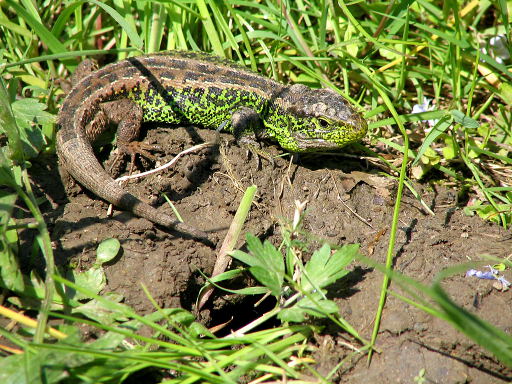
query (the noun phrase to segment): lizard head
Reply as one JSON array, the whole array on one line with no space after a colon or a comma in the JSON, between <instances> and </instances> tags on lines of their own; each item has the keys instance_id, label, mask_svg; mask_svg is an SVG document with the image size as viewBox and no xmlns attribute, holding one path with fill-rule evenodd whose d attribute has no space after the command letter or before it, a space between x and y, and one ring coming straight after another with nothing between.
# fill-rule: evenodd
<instances>
[{"instance_id":1,"label":"lizard head","mask_svg":"<svg viewBox=\"0 0 512 384\"><path fill-rule=\"evenodd\" d=\"M367 131L367 123L348 101L331 89L312 89L302 84L296 84L285 89L276 101L288 119L288 132L284 135L278 135L277 140L284 149L295 152L311 152L325 150L333 150L362 139Z\"/></svg>"}]
</instances>

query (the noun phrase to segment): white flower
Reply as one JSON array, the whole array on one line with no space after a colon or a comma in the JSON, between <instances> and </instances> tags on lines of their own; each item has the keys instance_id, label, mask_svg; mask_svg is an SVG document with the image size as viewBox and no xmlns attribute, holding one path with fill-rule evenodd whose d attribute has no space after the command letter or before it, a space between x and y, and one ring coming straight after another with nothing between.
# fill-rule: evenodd
<instances>
[{"instance_id":1,"label":"white flower","mask_svg":"<svg viewBox=\"0 0 512 384\"><path fill-rule=\"evenodd\" d=\"M429 111L436 110L435 109L434 105L430 106L431 99L424 97L423 102L422 104L416 104L414 105L412 110L412 114L415 114ZM440 120L436 119L434 120L422 120L423 122L427 122L430 127L432 127L436 125L436 123Z\"/></svg>"},{"instance_id":2,"label":"white flower","mask_svg":"<svg viewBox=\"0 0 512 384\"><path fill-rule=\"evenodd\" d=\"M502 64L510 59L510 52L508 48L508 44L506 36L504 34L500 34L492 37L489 39L487 48L485 47L481 49L482 52L489 55L495 59L498 63ZM481 60L484 62L486 60Z\"/></svg>"},{"instance_id":3,"label":"white flower","mask_svg":"<svg viewBox=\"0 0 512 384\"><path fill-rule=\"evenodd\" d=\"M510 59L510 53L507 47L507 39L505 35L496 35L498 36L491 37L489 41L491 57L492 55L498 63L502 64L506 61Z\"/></svg>"}]
</instances>

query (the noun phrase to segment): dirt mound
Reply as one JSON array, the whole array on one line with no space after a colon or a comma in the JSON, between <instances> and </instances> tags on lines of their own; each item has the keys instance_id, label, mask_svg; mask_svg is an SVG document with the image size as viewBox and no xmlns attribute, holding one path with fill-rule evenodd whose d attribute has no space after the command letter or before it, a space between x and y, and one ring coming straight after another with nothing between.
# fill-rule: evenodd
<instances>
[{"instance_id":1,"label":"dirt mound","mask_svg":"<svg viewBox=\"0 0 512 384\"><path fill-rule=\"evenodd\" d=\"M165 204L158 196L165 192L188 224L216 233L221 240L231 222L245 188L253 184L258 185L258 195L244 230L276 243L280 242L278 221L292 219L296 200L308 201L304 228L316 238L338 244L360 243L362 252L381 264L385 261L396 186L394 182L374 175L357 156L302 156L292 162L286 157L276 158L274 168L264 159L259 169L257 159L249 158L245 149L233 144L231 136L221 134L221 141L227 144L186 157L170 170L129 184L126 188L138 196L158 205ZM108 237L116 237L122 244L123 254L107 267L108 291L115 291L125 296L125 302L143 314L154 310L140 287L141 282L146 285L160 306L192 309L203 281L196 269L211 274L215 260L215 250L199 242L178 237L128 213L115 212L111 218L106 215L106 204L76 188L69 197L65 197L55 167L34 171L34 177L56 205L46 213L57 247L56 253L60 261L67 264L73 257L84 269L92 262L97 244ZM342 367L336 379L342 382L359 383L412 383L423 367L430 382L443 383L475 382L480 383L512 381L512 370L506 370L493 358L445 323L390 296L387 302L378 343L380 354L376 354L370 367L366 368L366 358L356 355ZM396 248L395 269L428 285L438 272L449 266L478 259L482 253L506 258L512 248L512 233L475 217L466 217L457 205L457 192L428 184L419 188L422 197L436 215L429 215L408 191L404 195ZM344 317L365 339L370 337L382 282L382 274L363 265L354 265L351 275L333 295ZM458 303L509 333L512 329L511 293L494 290L490 281L469 279L459 274L448 279L442 285ZM145 141L163 148L165 160L196 142L215 140L215 133L207 130L165 128L150 129ZM326 373L351 353L339 329L328 329L316 340L318 368ZM212 307L201 312L201 320L210 326L220 323L218 308L228 308L233 314L240 313L236 306L248 304L217 296ZM274 155L281 154L279 148L264 148ZM250 316L259 314L245 311Z\"/></svg>"}]
</instances>

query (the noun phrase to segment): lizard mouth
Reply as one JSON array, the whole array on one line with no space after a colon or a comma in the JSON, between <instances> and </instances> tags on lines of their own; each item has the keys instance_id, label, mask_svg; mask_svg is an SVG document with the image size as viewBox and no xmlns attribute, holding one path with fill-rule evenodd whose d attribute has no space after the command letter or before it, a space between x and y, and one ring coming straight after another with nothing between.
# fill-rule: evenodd
<instances>
[{"instance_id":1,"label":"lizard mouth","mask_svg":"<svg viewBox=\"0 0 512 384\"><path fill-rule=\"evenodd\" d=\"M335 150L340 148L345 144L340 144L321 138L316 138L304 136L302 137L295 137L299 148L303 151L312 151L331 150Z\"/></svg>"},{"instance_id":2,"label":"lizard mouth","mask_svg":"<svg viewBox=\"0 0 512 384\"><path fill-rule=\"evenodd\" d=\"M366 135L367 129L367 124L365 120L358 116L358 120L352 123L346 123L337 127L336 129L316 129L306 132L295 132L294 139L296 140L297 146L301 151L309 152L327 150L336 150L344 146L360 140Z\"/></svg>"}]
</instances>

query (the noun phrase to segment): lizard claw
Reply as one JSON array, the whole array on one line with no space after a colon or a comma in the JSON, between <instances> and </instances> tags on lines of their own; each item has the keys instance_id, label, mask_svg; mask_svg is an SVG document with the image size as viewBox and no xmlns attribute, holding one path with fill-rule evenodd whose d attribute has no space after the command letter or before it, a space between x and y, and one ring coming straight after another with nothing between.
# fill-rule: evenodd
<instances>
[{"instance_id":1,"label":"lizard claw","mask_svg":"<svg viewBox=\"0 0 512 384\"><path fill-rule=\"evenodd\" d=\"M135 159L135 155L139 155L154 162L157 158L148 151L155 151L159 150L159 147L153 145L138 141L131 141L131 142L121 147L121 151L131 156L133 162Z\"/></svg>"}]
</instances>

